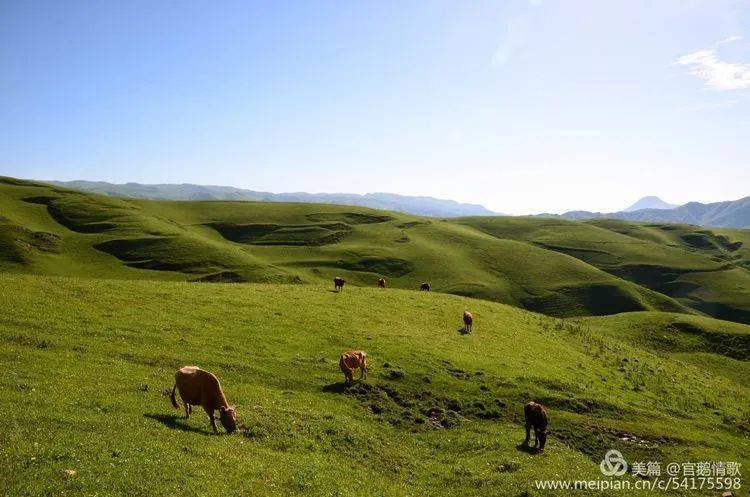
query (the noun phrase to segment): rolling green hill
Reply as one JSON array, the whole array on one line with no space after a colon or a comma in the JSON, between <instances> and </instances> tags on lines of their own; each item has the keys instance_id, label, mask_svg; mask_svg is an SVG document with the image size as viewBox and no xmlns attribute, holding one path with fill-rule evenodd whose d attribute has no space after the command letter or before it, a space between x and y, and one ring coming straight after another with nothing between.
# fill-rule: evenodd
<instances>
[{"instance_id":1,"label":"rolling green hill","mask_svg":"<svg viewBox=\"0 0 750 497\"><path fill-rule=\"evenodd\" d=\"M632 282L674 299L686 307L718 318L746 323L750 323L750 260L748 231L725 229L711 230L688 225L651 223L641 224L617 220L594 220L586 222L571 222L554 219L506 218L467 218L459 221L500 239L520 240L548 250L574 257L613 276Z\"/></svg>"},{"instance_id":2,"label":"rolling green hill","mask_svg":"<svg viewBox=\"0 0 750 497\"><path fill-rule=\"evenodd\" d=\"M693 316L653 312L561 320L496 303L437 293L349 287L337 295L326 285L214 285L177 282L109 280L1 274L0 295L6 311L0 314L0 418L0 488L9 496L64 495L357 495L410 496L570 495L570 491L541 491L533 488L536 479L577 480L600 478L599 463L606 449L617 448L630 461L736 461L748 468L750 449L750 391L746 382L750 327ZM229 400L238 406L240 430L232 435L212 436L207 417L198 409L188 421L170 406L167 394L177 367L195 363L219 375ZM545 452L535 456L515 447L523 439L522 406L530 398L548 405L552 432ZM371 378L346 389L336 363L339 352L353 347L368 351ZM475 312L474 332L466 336L457 331L464 308ZM715 495L715 491L681 490L669 495ZM596 495L654 495L650 492L613 491ZM114 222L97 218L85 223Z\"/></svg>"},{"instance_id":3,"label":"rolling green hill","mask_svg":"<svg viewBox=\"0 0 750 497\"><path fill-rule=\"evenodd\" d=\"M598 315L647 310L700 314L750 323L750 262L747 230L713 230L681 225L640 224L603 220L580 222L532 218L463 218L449 221L346 206L308 204L247 202L189 202L134 200L101 196L23 180L0 177L0 272L105 278L240 282L329 283L334 275L345 275L350 285L371 286L383 275L391 287L415 289L425 280L437 291L492 300L560 317Z\"/></svg>"}]
</instances>

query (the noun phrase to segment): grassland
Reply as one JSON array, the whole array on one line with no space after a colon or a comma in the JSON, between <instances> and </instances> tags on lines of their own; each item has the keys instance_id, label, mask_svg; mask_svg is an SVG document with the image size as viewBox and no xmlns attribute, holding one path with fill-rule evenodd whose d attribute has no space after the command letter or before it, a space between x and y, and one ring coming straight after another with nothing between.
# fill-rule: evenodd
<instances>
[{"instance_id":1,"label":"grassland","mask_svg":"<svg viewBox=\"0 0 750 497\"><path fill-rule=\"evenodd\" d=\"M549 495L532 487L536 479L587 479L599 477L598 463L605 451L616 447L631 461L739 461L747 467L750 439L750 318L750 231L602 220L583 222L527 218L471 218L443 220L354 207L295 203L146 201L105 197L12 178L0 178L0 365L4 373L0 379L0 488L9 495L532 495ZM241 430L232 436L213 436L202 412L185 421L170 406L166 394L176 367L192 363L217 373L240 413ZM533 398L549 407L553 432L546 452L536 456L515 447L522 439L521 406ZM335 362L339 353L350 348L366 349L371 360L371 379L347 388ZM474 312L475 332L467 335L458 332L463 309ZM348 284L340 295L329 289L334 275L346 276ZM413 292L423 280L432 283L433 293ZM388 290L373 288L381 275L388 279ZM239 282L234 285L196 282Z\"/></svg>"},{"instance_id":2,"label":"grassland","mask_svg":"<svg viewBox=\"0 0 750 497\"><path fill-rule=\"evenodd\" d=\"M427 496L548 495L532 488L534 479L578 479L599 477L598 462L607 448L619 448L630 461L736 461L750 465L750 391L746 382L749 326L681 314L649 312L560 320L492 302L430 292L348 287L339 295L322 285L256 284L228 285L16 275L0 274L0 296L5 310L0 316L0 420L0 486L6 495L337 495ZM198 411L186 422L164 396L177 366L192 363L217 373L230 400L239 407L241 430L233 435L212 436L206 416ZM534 456L515 447L522 440L521 405L531 397L549 406L552 434L546 452ZM370 353L371 379L346 390L336 362L339 351L359 347ZM458 332L463 309L475 312L475 331L467 336Z\"/></svg>"},{"instance_id":3,"label":"grassland","mask_svg":"<svg viewBox=\"0 0 750 497\"><path fill-rule=\"evenodd\" d=\"M714 231L690 226L641 224L604 220L581 222L527 218L468 218L449 221L346 206L249 202L176 202L122 199L95 195L12 178L0 178L0 271L9 273L123 279L324 284L337 274L346 277L349 285L373 286L380 276L388 278L389 287L411 289L428 280L436 291L496 301L560 317L608 315L621 312L660 311L711 316L750 324L750 248L747 231L723 229Z\"/></svg>"}]
</instances>

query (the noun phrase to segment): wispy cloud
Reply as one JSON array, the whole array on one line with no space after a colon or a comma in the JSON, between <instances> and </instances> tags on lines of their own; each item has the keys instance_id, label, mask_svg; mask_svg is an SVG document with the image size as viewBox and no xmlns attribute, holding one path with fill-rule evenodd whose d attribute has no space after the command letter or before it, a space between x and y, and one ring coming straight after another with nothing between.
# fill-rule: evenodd
<instances>
[{"instance_id":1,"label":"wispy cloud","mask_svg":"<svg viewBox=\"0 0 750 497\"><path fill-rule=\"evenodd\" d=\"M691 74L705 80L707 85L713 89L723 91L750 88L750 65L743 62L728 62L720 58L718 51L719 46L741 40L741 36L733 36L716 42L712 48L697 51L683 56L674 61L675 65L687 66L689 74Z\"/></svg>"},{"instance_id":2,"label":"wispy cloud","mask_svg":"<svg viewBox=\"0 0 750 497\"><path fill-rule=\"evenodd\" d=\"M742 36L731 36L726 38L715 43L715 47L725 44L734 42L742 40Z\"/></svg>"}]
</instances>

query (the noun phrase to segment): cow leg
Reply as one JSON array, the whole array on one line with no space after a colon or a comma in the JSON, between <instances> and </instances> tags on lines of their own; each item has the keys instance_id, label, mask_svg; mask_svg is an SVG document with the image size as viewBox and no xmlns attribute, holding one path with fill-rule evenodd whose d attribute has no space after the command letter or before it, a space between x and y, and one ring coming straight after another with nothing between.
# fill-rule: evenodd
<instances>
[{"instance_id":1,"label":"cow leg","mask_svg":"<svg viewBox=\"0 0 750 497\"><path fill-rule=\"evenodd\" d=\"M184 405L185 411L185 419L188 419L190 415L190 404L185 403Z\"/></svg>"},{"instance_id":2,"label":"cow leg","mask_svg":"<svg viewBox=\"0 0 750 497\"><path fill-rule=\"evenodd\" d=\"M364 379L366 375L366 371L364 366L360 366L360 375L359 380L363 380Z\"/></svg>"},{"instance_id":3,"label":"cow leg","mask_svg":"<svg viewBox=\"0 0 750 497\"><path fill-rule=\"evenodd\" d=\"M529 423L526 423L525 428L525 435L526 433L525 439L522 445L527 446L528 446L530 439L530 435L531 427Z\"/></svg>"},{"instance_id":4,"label":"cow leg","mask_svg":"<svg viewBox=\"0 0 750 497\"><path fill-rule=\"evenodd\" d=\"M534 425L534 430L535 442L534 447L537 448L539 447L540 443L539 432L537 427L535 426Z\"/></svg>"},{"instance_id":5,"label":"cow leg","mask_svg":"<svg viewBox=\"0 0 750 497\"><path fill-rule=\"evenodd\" d=\"M218 429L217 427L215 418L214 413L212 410L209 414L210 422L212 427L215 434L218 434Z\"/></svg>"}]
</instances>

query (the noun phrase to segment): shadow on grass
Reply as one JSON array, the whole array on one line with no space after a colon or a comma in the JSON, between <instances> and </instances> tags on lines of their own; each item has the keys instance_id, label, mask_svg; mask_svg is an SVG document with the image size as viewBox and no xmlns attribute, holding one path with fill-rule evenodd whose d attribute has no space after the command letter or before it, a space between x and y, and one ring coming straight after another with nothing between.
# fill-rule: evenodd
<instances>
[{"instance_id":1,"label":"shadow on grass","mask_svg":"<svg viewBox=\"0 0 750 497\"><path fill-rule=\"evenodd\" d=\"M338 393L340 394L346 392L349 386L346 382L338 382L329 384L322 387L322 391L328 393Z\"/></svg>"},{"instance_id":2,"label":"shadow on grass","mask_svg":"<svg viewBox=\"0 0 750 497\"><path fill-rule=\"evenodd\" d=\"M163 414L145 413L144 417L160 422L169 428L189 432L197 433L205 435L212 435L213 431L209 429L209 430L200 429L189 425L182 415L174 414Z\"/></svg>"},{"instance_id":3,"label":"shadow on grass","mask_svg":"<svg viewBox=\"0 0 750 497\"><path fill-rule=\"evenodd\" d=\"M457 332L458 333L462 335L465 335L470 333L472 333L465 328L466 327L462 327L458 329Z\"/></svg>"},{"instance_id":4,"label":"shadow on grass","mask_svg":"<svg viewBox=\"0 0 750 497\"><path fill-rule=\"evenodd\" d=\"M533 455L539 454L541 452L538 448L534 447L531 446L525 443L522 443L516 446L517 450Z\"/></svg>"}]
</instances>

